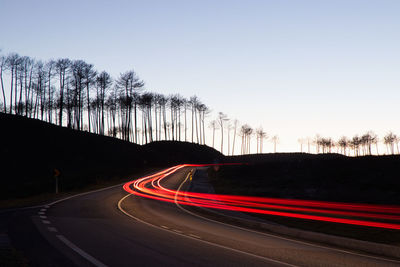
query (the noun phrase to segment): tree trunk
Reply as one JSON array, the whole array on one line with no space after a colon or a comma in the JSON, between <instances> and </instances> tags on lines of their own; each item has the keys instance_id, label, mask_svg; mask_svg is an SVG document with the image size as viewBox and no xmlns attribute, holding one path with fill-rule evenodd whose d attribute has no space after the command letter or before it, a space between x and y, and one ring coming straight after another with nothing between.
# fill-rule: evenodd
<instances>
[{"instance_id":1,"label":"tree trunk","mask_svg":"<svg viewBox=\"0 0 400 267\"><path fill-rule=\"evenodd\" d=\"M2 89L3 99L4 103L3 101L4 107L4 113L7 113L6 104L5 90L4 89L3 78L2 73L3 75L3 66L1 66L0 69L0 80Z\"/></svg>"}]
</instances>

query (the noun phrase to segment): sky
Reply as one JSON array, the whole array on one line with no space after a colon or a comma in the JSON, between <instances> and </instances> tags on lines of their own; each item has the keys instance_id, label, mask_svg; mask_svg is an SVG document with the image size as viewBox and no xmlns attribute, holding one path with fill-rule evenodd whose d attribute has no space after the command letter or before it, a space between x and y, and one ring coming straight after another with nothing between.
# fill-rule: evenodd
<instances>
[{"instance_id":1,"label":"sky","mask_svg":"<svg viewBox=\"0 0 400 267\"><path fill-rule=\"evenodd\" d=\"M207 1L176 0L162 1L88 1L16 1L0 0L0 48L3 54L14 52L43 60L66 57L73 59L81 59L93 64L99 71L106 70L115 77L132 68L145 81L147 90L167 94L178 93L186 97L196 95L213 110L210 119L214 119L219 111L226 113L228 117L250 125L254 128L262 126L269 136L279 135L278 151L298 151L300 147L297 140L304 137L313 137L318 134L336 139L342 135L351 136L373 130L381 137L389 131L400 134L399 116L400 112L400 1L375 0L293 1L286 0L266 1ZM265 143L264 147L270 152L273 144Z\"/></svg>"}]
</instances>

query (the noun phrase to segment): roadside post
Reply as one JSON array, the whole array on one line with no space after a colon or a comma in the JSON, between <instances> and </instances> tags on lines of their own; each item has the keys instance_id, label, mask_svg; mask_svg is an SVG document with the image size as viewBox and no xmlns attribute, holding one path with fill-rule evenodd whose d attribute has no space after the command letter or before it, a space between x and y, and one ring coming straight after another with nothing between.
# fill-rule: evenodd
<instances>
[{"instance_id":1,"label":"roadside post","mask_svg":"<svg viewBox=\"0 0 400 267\"><path fill-rule=\"evenodd\" d=\"M58 179L60 175L60 171L56 168L54 170L55 186L55 192L57 195L59 191L58 184Z\"/></svg>"}]
</instances>

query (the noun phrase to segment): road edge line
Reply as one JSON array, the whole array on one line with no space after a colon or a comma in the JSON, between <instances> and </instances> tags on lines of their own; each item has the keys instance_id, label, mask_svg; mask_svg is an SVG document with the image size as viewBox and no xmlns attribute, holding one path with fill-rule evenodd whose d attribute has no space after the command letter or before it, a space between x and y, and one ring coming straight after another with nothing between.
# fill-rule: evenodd
<instances>
[{"instance_id":1,"label":"road edge line","mask_svg":"<svg viewBox=\"0 0 400 267\"><path fill-rule=\"evenodd\" d=\"M201 242L214 246L224 249L240 253L249 256L261 259L268 262L271 262L280 264L293 267L297 267L299 266L295 265L277 260L272 259L258 255L243 251L229 247L218 244L202 239L197 238L190 235L191 234L187 235L183 233L179 233L174 231L170 229L166 229L156 225L149 223L138 218L132 215L124 210L121 205L124 200L131 196L135 195L130 193L125 196L119 200L118 205L117 205L119 210L127 216L139 222L160 230L161 230L178 235L184 237ZM187 176L185 180L186 180L188 176Z\"/></svg>"},{"instance_id":2,"label":"road edge line","mask_svg":"<svg viewBox=\"0 0 400 267\"><path fill-rule=\"evenodd\" d=\"M101 267L106 267L108 266L104 264L86 252L81 249L66 238L62 235L56 235L56 237L71 249L90 262L96 266Z\"/></svg>"}]
</instances>

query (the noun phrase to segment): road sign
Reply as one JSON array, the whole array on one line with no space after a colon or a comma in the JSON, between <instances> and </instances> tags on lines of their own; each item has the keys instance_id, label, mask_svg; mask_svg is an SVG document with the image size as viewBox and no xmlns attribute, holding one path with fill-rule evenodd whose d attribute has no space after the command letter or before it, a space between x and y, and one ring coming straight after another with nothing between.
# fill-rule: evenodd
<instances>
[{"instance_id":1,"label":"road sign","mask_svg":"<svg viewBox=\"0 0 400 267\"><path fill-rule=\"evenodd\" d=\"M54 170L54 177L59 177L61 173L60 172L56 167Z\"/></svg>"}]
</instances>

